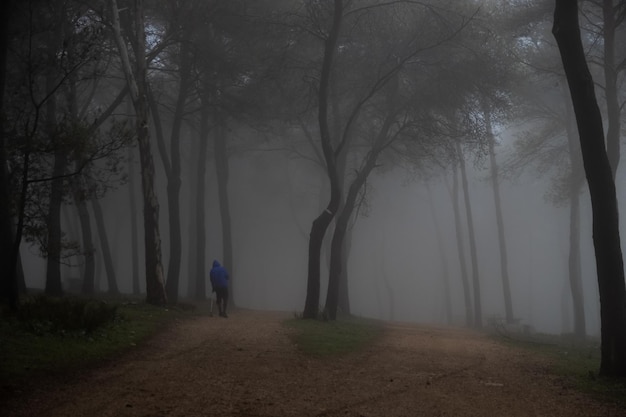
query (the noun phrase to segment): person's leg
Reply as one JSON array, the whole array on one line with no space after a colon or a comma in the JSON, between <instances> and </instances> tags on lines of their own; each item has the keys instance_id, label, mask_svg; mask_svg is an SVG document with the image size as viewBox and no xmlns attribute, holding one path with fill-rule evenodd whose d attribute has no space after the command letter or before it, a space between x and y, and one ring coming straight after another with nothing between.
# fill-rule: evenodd
<instances>
[{"instance_id":1,"label":"person's leg","mask_svg":"<svg viewBox=\"0 0 626 417\"><path fill-rule=\"evenodd\" d=\"M228 302L228 288L224 288L223 291L223 317L228 317L226 313L227 306Z\"/></svg>"},{"instance_id":2,"label":"person's leg","mask_svg":"<svg viewBox=\"0 0 626 417\"><path fill-rule=\"evenodd\" d=\"M223 311L224 311L222 306L223 300L223 294L221 290L221 288L216 288L216 301L218 309L219 316L223 316Z\"/></svg>"}]
</instances>

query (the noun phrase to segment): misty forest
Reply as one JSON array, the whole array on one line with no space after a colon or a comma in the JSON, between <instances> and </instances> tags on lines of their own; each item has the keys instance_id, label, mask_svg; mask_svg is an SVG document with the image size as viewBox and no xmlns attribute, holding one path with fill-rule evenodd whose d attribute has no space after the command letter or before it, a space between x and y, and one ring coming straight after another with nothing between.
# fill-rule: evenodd
<instances>
[{"instance_id":1,"label":"misty forest","mask_svg":"<svg viewBox=\"0 0 626 417\"><path fill-rule=\"evenodd\" d=\"M626 376L626 297L618 215L626 206L626 175L619 161L626 92L626 5L625 1L461 0L32 0L1 2L0 261L2 300L8 310L19 310L22 299L36 292L51 296L131 296L159 306L206 301L211 293L209 270L216 259L230 272L229 304L234 308L295 312L303 318L333 320L346 315L394 321L483 328L500 325L521 331L600 339L602 348L601 374Z\"/></svg>"}]
</instances>

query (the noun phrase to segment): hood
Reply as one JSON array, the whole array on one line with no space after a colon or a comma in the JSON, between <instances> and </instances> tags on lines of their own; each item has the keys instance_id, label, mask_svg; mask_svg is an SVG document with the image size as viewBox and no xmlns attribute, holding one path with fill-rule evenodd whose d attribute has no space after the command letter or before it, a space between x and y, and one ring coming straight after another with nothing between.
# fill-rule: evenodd
<instances>
[{"instance_id":1,"label":"hood","mask_svg":"<svg viewBox=\"0 0 626 417\"><path fill-rule=\"evenodd\" d=\"M217 267L221 266L219 262L216 260L214 260L212 265L213 267Z\"/></svg>"}]
</instances>

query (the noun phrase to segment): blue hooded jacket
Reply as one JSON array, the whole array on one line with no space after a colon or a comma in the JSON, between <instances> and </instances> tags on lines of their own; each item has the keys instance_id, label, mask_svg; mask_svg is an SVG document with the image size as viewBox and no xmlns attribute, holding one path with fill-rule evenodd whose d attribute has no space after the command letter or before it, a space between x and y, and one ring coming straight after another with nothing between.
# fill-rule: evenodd
<instances>
[{"instance_id":1,"label":"blue hooded jacket","mask_svg":"<svg viewBox=\"0 0 626 417\"><path fill-rule=\"evenodd\" d=\"M213 263L212 268L210 271L210 280L213 287L220 288L224 288L228 287L229 275L225 267L221 266L217 260L214 260Z\"/></svg>"}]
</instances>

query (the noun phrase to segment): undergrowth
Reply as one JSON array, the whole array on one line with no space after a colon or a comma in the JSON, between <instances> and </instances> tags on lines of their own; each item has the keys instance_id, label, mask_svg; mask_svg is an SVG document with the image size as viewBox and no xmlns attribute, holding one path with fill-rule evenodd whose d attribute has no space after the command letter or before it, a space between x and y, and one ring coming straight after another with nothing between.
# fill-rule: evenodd
<instances>
[{"instance_id":1,"label":"undergrowth","mask_svg":"<svg viewBox=\"0 0 626 417\"><path fill-rule=\"evenodd\" d=\"M184 305L180 307L158 307L138 301L120 299L107 301L77 297L68 297L58 298L42 296L23 299L17 312L3 311L0 322L0 382L4 387L16 386L27 380L43 375L52 375L80 369L87 365L92 365L134 348L142 341L156 332L171 320L188 315L191 309Z\"/></svg>"},{"instance_id":2,"label":"undergrowth","mask_svg":"<svg viewBox=\"0 0 626 417\"><path fill-rule=\"evenodd\" d=\"M309 355L323 357L347 353L360 350L372 343L376 338L382 334L382 327L374 321L351 317L344 317L334 321L296 318L285 321L286 326L295 330L291 336L298 349Z\"/></svg>"},{"instance_id":3,"label":"undergrowth","mask_svg":"<svg viewBox=\"0 0 626 417\"><path fill-rule=\"evenodd\" d=\"M561 377L563 382L605 401L614 401L626 406L626 379L603 377L599 375L601 355L600 348L600 341L592 337L581 341L572 335L550 335L544 334L522 335L501 335L497 336L498 340L510 345L530 350L550 359L550 372Z\"/></svg>"}]
</instances>

